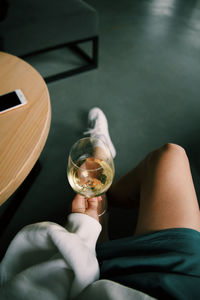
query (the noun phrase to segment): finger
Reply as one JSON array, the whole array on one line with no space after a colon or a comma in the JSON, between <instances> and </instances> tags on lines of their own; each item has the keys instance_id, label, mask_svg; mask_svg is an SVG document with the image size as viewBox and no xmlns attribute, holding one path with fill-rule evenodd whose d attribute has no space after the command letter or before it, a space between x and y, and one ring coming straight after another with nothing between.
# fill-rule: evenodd
<instances>
[{"instance_id":1,"label":"finger","mask_svg":"<svg viewBox=\"0 0 200 300\"><path fill-rule=\"evenodd\" d=\"M99 201L97 197L93 198L88 199L88 209L86 210L97 210L98 206L98 203Z\"/></svg>"},{"instance_id":2,"label":"finger","mask_svg":"<svg viewBox=\"0 0 200 300\"><path fill-rule=\"evenodd\" d=\"M97 196L96 198L92 198L88 199L88 208L87 208L85 213L90 216L94 218L98 221L99 221L98 212L98 205L99 201Z\"/></svg>"},{"instance_id":3,"label":"finger","mask_svg":"<svg viewBox=\"0 0 200 300\"><path fill-rule=\"evenodd\" d=\"M72 212L75 213L85 213L86 207L86 201L84 196L77 194L73 200L72 203Z\"/></svg>"}]
</instances>

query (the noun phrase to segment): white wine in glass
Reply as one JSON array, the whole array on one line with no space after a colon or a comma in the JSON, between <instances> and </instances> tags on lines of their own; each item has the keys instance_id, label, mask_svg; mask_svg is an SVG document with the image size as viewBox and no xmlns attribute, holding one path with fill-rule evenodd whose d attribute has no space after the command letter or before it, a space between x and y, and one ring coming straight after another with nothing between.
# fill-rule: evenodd
<instances>
[{"instance_id":1,"label":"white wine in glass","mask_svg":"<svg viewBox=\"0 0 200 300\"><path fill-rule=\"evenodd\" d=\"M96 197L103 194L108 190L112 183L114 175L114 165L111 153L108 147L102 140L94 138L89 137L78 140L72 147L69 155L68 162L68 166L67 173L69 182L74 191L86 197L87 198ZM98 212L100 216L105 212L106 206L105 200L102 200L99 205Z\"/></svg>"}]
</instances>

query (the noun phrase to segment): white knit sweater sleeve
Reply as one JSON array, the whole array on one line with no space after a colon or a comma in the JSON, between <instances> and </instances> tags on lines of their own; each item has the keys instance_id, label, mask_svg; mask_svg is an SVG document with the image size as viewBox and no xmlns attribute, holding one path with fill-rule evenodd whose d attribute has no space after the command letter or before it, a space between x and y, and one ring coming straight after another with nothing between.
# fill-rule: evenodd
<instances>
[{"instance_id":1,"label":"white knit sweater sleeve","mask_svg":"<svg viewBox=\"0 0 200 300\"><path fill-rule=\"evenodd\" d=\"M19 232L11 243L0 265L0 299L13 300L30 299L34 300L43 299L53 300L72 299L79 295L82 290L90 284L99 278L99 268L95 252L95 244L101 230L101 225L94 219L86 215L74 213L69 215L66 229L57 224L50 222L43 222L27 226Z\"/></svg>"}]
</instances>

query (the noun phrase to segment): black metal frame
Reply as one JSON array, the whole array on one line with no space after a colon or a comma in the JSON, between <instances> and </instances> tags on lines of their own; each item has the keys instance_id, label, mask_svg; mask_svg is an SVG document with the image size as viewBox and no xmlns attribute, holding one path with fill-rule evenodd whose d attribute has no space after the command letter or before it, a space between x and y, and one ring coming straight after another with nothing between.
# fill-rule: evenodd
<instances>
[{"instance_id":1,"label":"black metal frame","mask_svg":"<svg viewBox=\"0 0 200 300\"><path fill-rule=\"evenodd\" d=\"M86 61L87 63L80 67L69 70L53 75L48 76L43 79L48 83L70 76L77 74L94 69L98 67L98 48L99 40L98 36L96 36L89 38L80 40L73 42L58 45L39 50L20 56L23 59L40 54L54 50L60 49L63 48L68 47L74 52ZM83 50L77 45L86 42L91 42L92 44L92 55L91 57Z\"/></svg>"}]
</instances>

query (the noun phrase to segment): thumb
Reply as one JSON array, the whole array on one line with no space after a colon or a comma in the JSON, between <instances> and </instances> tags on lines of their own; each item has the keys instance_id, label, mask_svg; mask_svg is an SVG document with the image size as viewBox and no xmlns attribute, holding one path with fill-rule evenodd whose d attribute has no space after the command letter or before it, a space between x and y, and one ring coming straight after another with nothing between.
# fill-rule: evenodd
<instances>
[{"instance_id":1,"label":"thumb","mask_svg":"<svg viewBox=\"0 0 200 300\"><path fill-rule=\"evenodd\" d=\"M84 196L77 194L76 195L72 202L72 212L75 213L85 213L86 207L86 200Z\"/></svg>"}]
</instances>

